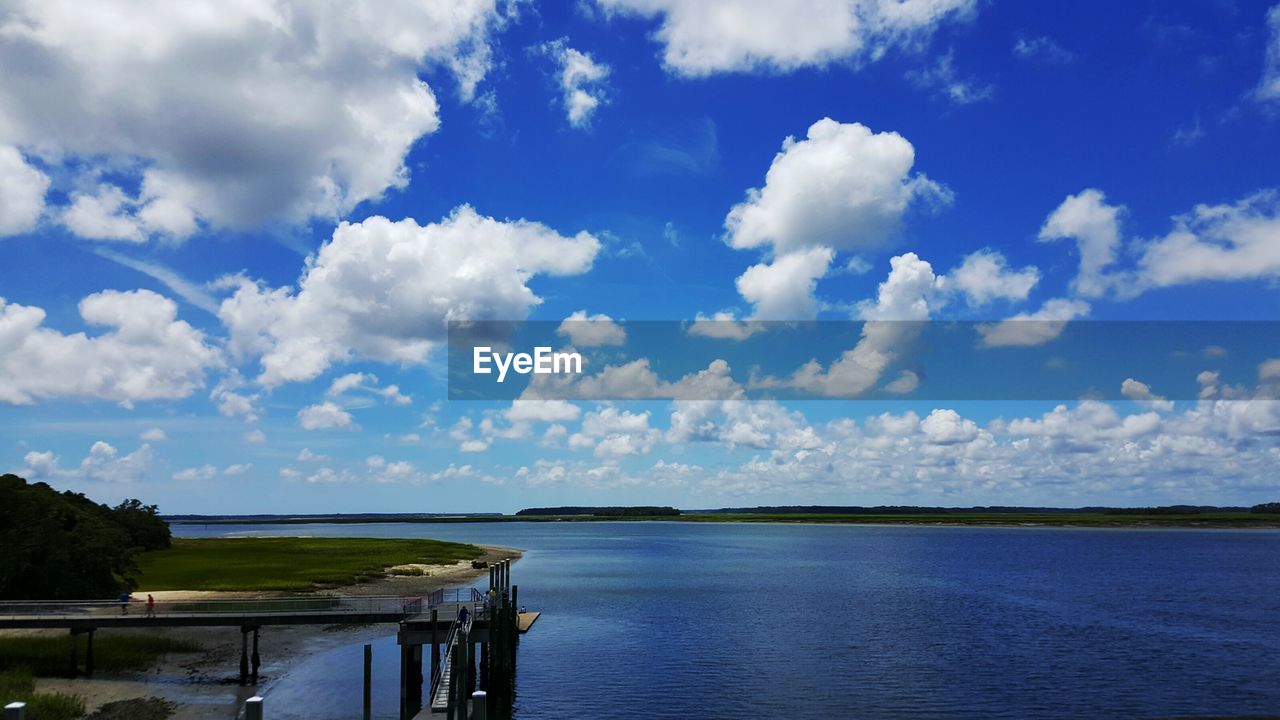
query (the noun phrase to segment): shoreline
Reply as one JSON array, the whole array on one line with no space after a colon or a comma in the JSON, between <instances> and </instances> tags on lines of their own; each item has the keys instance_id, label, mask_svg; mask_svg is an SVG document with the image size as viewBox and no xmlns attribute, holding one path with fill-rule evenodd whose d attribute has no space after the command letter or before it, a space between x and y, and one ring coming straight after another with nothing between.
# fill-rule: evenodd
<instances>
[{"instance_id":1,"label":"shoreline","mask_svg":"<svg viewBox=\"0 0 1280 720\"><path fill-rule=\"evenodd\" d=\"M258 685L238 685L238 668L241 638L235 628L166 628L121 630L119 634L155 634L194 642L202 646L199 652L165 654L143 672L112 674L97 673L93 678L37 677L35 683L37 692L58 692L82 696L88 715L108 702L155 697L173 704L172 720L235 719L246 698L267 691L307 655L395 634L393 625L299 625L270 627L263 630L263 658ZM444 566L425 566L424 575L388 576L372 582L329 588L320 591L349 595L424 595L442 588L471 584L486 577L489 570L472 568L467 561ZM227 598L307 596L299 593L228 591L151 591L158 601ZM519 549L490 545L479 545L485 552L481 559L491 564L504 559L519 560L523 554ZM65 630L37 631L2 631L8 633L65 636ZM146 588L137 589L134 597L145 597Z\"/></svg>"}]
</instances>

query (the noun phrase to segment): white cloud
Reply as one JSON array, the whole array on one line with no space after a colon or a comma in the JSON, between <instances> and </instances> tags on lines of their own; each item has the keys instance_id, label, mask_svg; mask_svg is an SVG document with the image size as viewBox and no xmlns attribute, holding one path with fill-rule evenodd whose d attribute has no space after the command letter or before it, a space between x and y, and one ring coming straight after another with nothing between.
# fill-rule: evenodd
<instances>
[{"instance_id":1,"label":"white cloud","mask_svg":"<svg viewBox=\"0 0 1280 720\"><path fill-rule=\"evenodd\" d=\"M918 374L909 370L903 370L895 379L884 386L884 391L895 394L904 394L909 393L918 388L920 381Z\"/></svg>"},{"instance_id":2,"label":"white cloud","mask_svg":"<svg viewBox=\"0 0 1280 720\"><path fill-rule=\"evenodd\" d=\"M87 296L79 304L79 313L87 325L110 328L107 332L91 337L83 333L66 335L43 326L45 311L39 308L0 301L0 402L28 404L41 399L64 397L83 397L115 400L127 405L136 401L185 398L204 385L204 370L222 365L220 352L206 343L204 334L178 318L175 302L148 290L121 292L110 290Z\"/></svg>"},{"instance_id":3,"label":"white cloud","mask_svg":"<svg viewBox=\"0 0 1280 720\"><path fill-rule=\"evenodd\" d=\"M976 6L974 0L722 0L714 3L703 0L596 0L605 11L629 13L662 20L655 37L663 46L663 64L673 73L693 77L720 72L783 72L805 67L821 67L837 62L857 64L877 60L891 48L913 46L928 38L944 21L967 18Z\"/></svg>"},{"instance_id":4,"label":"white cloud","mask_svg":"<svg viewBox=\"0 0 1280 720\"><path fill-rule=\"evenodd\" d=\"M43 212L46 193L50 184L48 176L27 162L17 148L0 144L0 237L27 232L34 228Z\"/></svg>"},{"instance_id":5,"label":"white cloud","mask_svg":"<svg viewBox=\"0 0 1280 720\"><path fill-rule=\"evenodd\" d=\"M242 475L249 471L254 466L250 463L243 463L241 464L233 464L226 467L222 471L223 476L237 476Z\"/></svg>"},{"instance_id":6,"label":"white cloud","mask_svg":"<svg viewBox=\"0 0 1280 720\"><path fill-rule=\"evenodd\" d=\"M209 464L198 467L190 467L177 472L172 477L173 480L181 482L206 481L213 478L217 473L217 468Z\"/></svg>"},{"instance_id":7,"label":"white cloud","mask_svg":"<svg viewBox=\"0 0 1280 720\"><path fill-rule=\"evenodd\" d=\"M804 141L788 136L768 171L764 188L749 190L745 201L732 208L725 220L727 242L737 249L770 246L779 254L820 246L843 250L861 250L880 247L894 236L905 212L917 201L950 202L951 193L922 174L911 174L915 153L911 143L895 132L874 133L859 123L839 123L826 117L812 124Z\"/></svg>"},{"instance_id":8,"label":"white cloud","mask_svg":"<svg viewBox=\"0 0 1280 720\"><path fill-rule=\"evenodd\" d=\"M574 275L589 270L601 243L586 231L567 238L543 225L525 220L501 221L479 215L468 206L461 206L440 222L421 226L411 219L395 222L376 216L359 223L342 223L309 264L296 291L290 288L269 289L242 279L230 279L240 287L222 305L218 315L230 330L232 351L239 355L261 355L262 372L259 381L269 386L315 378L332 364L356 357L391 363L415 364L424 362L430 351L445 339L447 320L521 319L542 300L526 285L533 275Z\"/></svg>"},{"instance_id":9,"label":"white cloud","mask_svg":"<svg viewBox=\"0 0 1280 720\"><path fill-rule=\"evenodd\" d=\"M1122 382L1121 393L1125 398L1141 403L1156 410L1166 411L1173 409L1173 403L1165 398L1154 394L1148 385L1140 381L1128 377Z\"/></svg>"},{"instance_id":10,"label":"white cloud","mask_svg":"<svg viewBox=\"0 0 1280 720\"><path fill-rule=\"evenodd\" d=\"M989 84L981 84L971 78L960 77L954 66L953 52L949 52L940 56L930 65L922 69L908 72L906 78L921 88L932 91L937 95L956 105L966 105L990 99L994 95L995 87Z\"/></svg>"},{"instance_id":11,"label":"white cloud","mask_svg":"<svg viewBox=\"0 0 1280 720\"><path fill-rule=\"evenodd\" d=\"M931 311L946 301L941 292L944 282L933 271L931 265L912 252L891 258L891 272L879 286L876 301L862 303L858 309L864 322L858 343L825 368L815 360L811 360L786 379L754 378L752 385L758 388L787 387L799 389L819 396L840 397L856 397L873 387L899 354L903 346L917 335L920 329L919 323L902 321L923 321L929 319Z\"/></svg>"},{"instance_id":12,"label":"white cloud","mask_svg":"<svg viewBox=\"0 0 1280 720\"><path fill-rule=\"evenodd\" d=\"M557 334L568 338L575 347L591 347L624 345L626 337L625 330L606 314L588 315L586 310L578 310L571 314L557 329Z\"/></svg>"},{"instance_id":13,"label":"white cloud","mask_svg":"<svg viewBox=\"0 0 1280 720\"><path fill-rule=\"evenodd\" d=\"M938 445L949 445L969 442L976 438L979 433L978 427L972 420L964 419L955 411L951 409L934 409L920 424L920 429L928 442Z\"/></svg>"},{"instance_id":14,"label":"white cloud","mask_svg":"<svg viewBox=\"0 0 1280 720\"><path fill-rule=\"evenodd\" d=\"M1019 58L1028 59L1038 59L1050 63L1063 64L1071 62L1074 58L1073 53L1064 49L1052 39L1046 36L1019 36L1013 47L1013 54Z\"/></svg>"},{"instance_id":15,"label":"white cloud","mask_svg":"<svg viewBox=\"0 0 1280 720\"><path fill-rule=\"evenodd\" d=\"M1058 298L1046 301L1040 309L1033 313L1020 313L998 323L982 324L976 328L981 337L982 344L987 347L1028 346L1040 345L1056 339L1062 332L1070 321L1087 315L1091 309L1088 303L1080 300Z\"/></svg>"},{"instance_id":16,"label":"white cloud","mask_svg":"<svg viewBox=\"0 0 1280 720\"><path fill-rule=\"evenodd\" d=\"M589 127L594 113L602 103L606 102L608 87L606 81L611 69L606 65L596 61L588 54L568 46L564 38L543 44L538 48L555 60L558 68L562 99L569 124L576 128Z\"/></svg>"},{"instance_id":17,"label":"white cloud","mask_svg":"<svg viewBox=\"0 0 1280 720\"><path fill-rule=\"evenodd\" d=\"M297 461L302 462L325 462L331 459L328 455L314 453L307 448L303 448L297 457Z\"/></svg>"},{"instance_id":18,"label":"white cloud","mask_svg":"<svg viewBox=\"0 0 1280 720\"><path fill-rule=\"evenodd\" d=\"M150 469L153 459L151 446L145 443L133 452L122 457L115 447L104 441L97 441L92 445L88 454L75 469L62 469L58 457L52 452L28 452L24 457L26 468L21 475L33 480L50 479L66 479L111 482L134 482L144 478Z\"/></svg>"},{"instance_id":19,"label":"white cloud","mask_svg":"<svg viewBox=\"0 0 1280 720\"><path fill-rule=\"evenodd\" d=\"M1280 380L1280 359L1269 359L1259 364L1258 370L1258 379L1260 383L1272 382Z\"/></svg>"},{"instance_id":20,"label":"white cloud","mask_svg":"<svg viewBox=\"0 0 1280 720\"><path fill-rule=\"evenodd\" d=\"M781 255L769 263L761 263L748 268L735 282L740 295L755 306L752 320L813 320L818 313L819 304L814 295L816 284L827 272L835 253L830 248L817 247L806 250Z\"/></svg>"},{"instance_id":21,"label":"white cloud","mask_svg":"<svg viewBox=\"0 0 1280 720\"><path fill-rule=\"evenodd\" d=\"M243 440L248 443L253 444L262 444L266 442L266 434L260 429L254 429L247 432L243 435Z\"/></svg>"},{"instance_id":22,"label":"white cloud","mask_svg":"<svg viewBox=\"0 0 1280 720\"><path fill-rule=\"evenodd\" d=\"M1087 189L1078 194L1070 196L1049 216L1039 232L1039 240L1044 242L1062 239L1075 239L1080 257L1078 274L1072 283L1073 290L1083 297L1100 297L1110 288L1111 280L1104 271L1115 261L1121 238L1119 224L1123 208L1107 204L1104 194L1097 189Z\"/></svg>"},{"instance_id":23,"label":"white cloud","mask_svg":"<svg viewBox=\"0 0 1280 720\"><path fill-rule=\"evenodd\" d=\"M647 454L661 436L660 432L649 426L650 412L635 413L611 407L606 407L589 413L584 417L581 430L568 438L570 448L577 449L594 448L593 453L597 458L614 459L626 456Z\"/></svg>"},{"instance_id":24,"label":"white cloud","mask_svg":"<svg viewBox=\"0 0 1280 720\"><path fill-rule=\"evenodd\" d=\"M965 257L961 265L947 275L946 282L948 286L962 292L971 306L980 307L995 300L1024 301L1040 279L1039 270L1032 265L1016 271L1008 267L1006 260L1000 253L990 250L980 250Z\"/></svg>"},{"instance_id":25,"label":"white cloud","mask_svg":"<svg viewBox=\"0 0 1280 720\"><path fill-rule=\"evenodd\" d=\"M1168 234L1146 245L1138 262L1140 282L1143 286L1161 287L1207 280L1226 281L1280 277L1280 190L1265 190L1247 197L1232 205L1197 205L1190 213L1174 218L1174 229Z\"/></svg>"},{"instance_id":26,"label":"white cloud","mask_svg":"<svg viewBox=\"0 0 1280 720\"><path fill-rule=\"evenodd\" d=\"M1256 94L1259 99L1272 101L1280 100L1280 3L1268 11L1267 19L1270 35L1266 50L1266 55L1261 79Z\"/></svg>"},{"instance_id":27,"label":"white cloud","mask_svg":"<svg viewBox=\"0 0 1280 720\"><path fill-rule=\"evenodd\" d=\"M88 162L91 176L107 167L141 185L137 196L125 197L119 186L103 184L73 198L67 225L92 237L140 240L153 233L182 238L203 222L222 227L249 227L276 220L293 221L341 215L361 202L408 183L404 157L413 143L439 126L436 95L418 76L425 65L442 64L453 68L467 100L490 62L489 37L506 15L495 0L450 2L260 3L190 2L98 2L91 13L72 0L17 0L9 5L0 47L0 67L29 69L0 77L0 144L32 149L75 170Z\"/></svg>"},{"instance_id":28,"label":"white cloud","mask_svg":"<svg viewBox=\"0 0 1280 720\"><path fill-rule=\"evenodd\" d=\"M343 398L346 394L359 392L373 395L382 399L385 403L395 405L408 405L412 403L412 397L402 393L398 385L391 384L384 387L378 387L378 376L368 373L350 373L337 377L326 391L326 396L335 399Z\"/></svg>"},{"instance_id":29,"label":"white cloud","mask_svg":"<svg viewBox=\"0 0 1280 720\"><path fill-rule=\"evenodd\" d=\"M698 336L716 339L739 340L744 340L765 329L765 324L758 322L743 322L738 320L733 312L725 311L719 311L709 317L697 312L694 322L689 325L687 333L692 336Z\"/></svg>"},{"instance_id":30,"label":"white cloud","mask_svg":"<svg viewBox=\"0 0 1280 720\"><path fill-rule=\"evenodd\" d=\"M146 442L162 442L167 440L167 435L163 429L156 427L147 430L140 434L140 439Z\"/></svg>"},{"instance_id":31,"label":"white cloud","mask_svg":"<svg viewBox=\"0 0 1280 720\"><path fill-rule=\"evenodd\" d=\"M510 408L505 411L506 418L513 423L524 422L542 422L547 423L568 421L578 419L581 410L577 405L561 400L514 400Z\"/></svg>"},{"instance_id":32,"label":"white cloud","mask_svg":"<svg viewBox=\"0 0 1280 720\"><path fill-rule=\"evenodd\" d=\"M352 415L334 403L327 401L302 408L297 414L300 426L306 430L337 429L348 429L354 426Z\"/></svg>"}]
</instances>

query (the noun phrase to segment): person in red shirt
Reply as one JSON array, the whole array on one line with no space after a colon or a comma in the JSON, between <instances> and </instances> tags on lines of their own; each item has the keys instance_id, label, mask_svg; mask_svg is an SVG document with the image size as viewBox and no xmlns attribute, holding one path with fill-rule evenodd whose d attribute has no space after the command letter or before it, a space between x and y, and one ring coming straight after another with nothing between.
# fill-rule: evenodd
<instances>
[{"instance_id":1,"label":"person in red shirt","mask_svg":"<svg viewBox=\"0 0 1280 720\"><path fill-rule=\"evenodd\" d=\"M146 617L155 617L155 602L154 597L150 594L147 595L146 610Z\"/></svg>"}]
</instances>

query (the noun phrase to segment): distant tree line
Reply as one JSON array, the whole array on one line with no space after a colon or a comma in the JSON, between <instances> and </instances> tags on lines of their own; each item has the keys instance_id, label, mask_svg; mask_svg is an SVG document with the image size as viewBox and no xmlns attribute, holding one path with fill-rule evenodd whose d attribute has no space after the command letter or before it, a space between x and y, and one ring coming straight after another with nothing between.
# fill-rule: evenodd
<instances>
[{"instance_id":1,"label":"distant tree line","mask_svg":"<svg viewBox=\"0 0 1280 720\"><path fill-rule=\"evenodd\" d=\"M169 548L172 541L169 526L159 515L156 507L131 498L114 507L96 503L79 493L59 492L42 482L30 483L14 474L0 475L0 599L84 599L109 598L136 585L136 555L142 551Z\"/></svg>"},{"instance_id":2,"label":"distant tree line","mask_svg":"<svg viewBox=\"0 0 1280 720\"><path fill-rule=\"evenodd\" d=\"M519 516L583 516L610 517L628 517L677 516L681 514L680 510L667 506L592 507L586 506L565 506L561 507L533 508L522 509L515 514Z\"/></svg>"},{"instance_id":3,"label":"distant tree line","mask_svg":"<svg viewBox=\"0 0 1280 720\"><path fill-rule=\"evenodd\" d=\"M1251 508L1251 512L1255 513L1272 514L1280 514L1280 502L1272 502L1255 505Z\"/></svg>"},{"instance_id":4,"label":"distant tree line","mask_svg":"<svg viewBox=\"0 0 1280 720\"><path fill-rule=\"evenodd\" d=\"M1097 506L1076 508L1000 506L950 507L914 506L842 506L807 505L803 506L762 506L689 511L694 513L713 514L767 514L771 515L804 514L890 515L1005 514L1071 514L1082 513L1128 515L1183 515L1213 512L1241 512L1247 509L1242 507L1189 506L1188 505L1130 508L1118 508ZM1254 506L1253 512L1280 512L1280 503ZM1265 507L1277 508L1272 510L1259 510Z\"/></svg>"}]
</instances>

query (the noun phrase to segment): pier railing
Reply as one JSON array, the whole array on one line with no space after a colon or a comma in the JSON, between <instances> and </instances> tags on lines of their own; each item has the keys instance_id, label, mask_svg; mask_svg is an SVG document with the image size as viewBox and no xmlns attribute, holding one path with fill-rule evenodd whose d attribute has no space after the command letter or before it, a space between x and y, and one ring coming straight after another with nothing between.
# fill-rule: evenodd
<instances>
[{"instance_id":1,"label":"pier railing","mask_svg":"<svg viewBox=\"0 0 1280 720\"><path fill-rule=\"evenodd\" d=\"M342 614L362 613L412 616L422 613L439 604L452 601L452 597L464 595L463 590L446 593L439 591L428 596L347 596L324 594L300 597L262 598L237 598L158 600L154 603L154 614L225 614L248 615L290 614ZM150 612L145 601L136 597L129 601L22 601L0 602L0 619L31 617L81 617L111 615L145 615Z\"/></svg>"}]
</instances>

